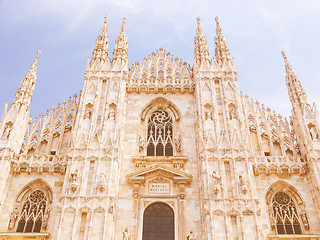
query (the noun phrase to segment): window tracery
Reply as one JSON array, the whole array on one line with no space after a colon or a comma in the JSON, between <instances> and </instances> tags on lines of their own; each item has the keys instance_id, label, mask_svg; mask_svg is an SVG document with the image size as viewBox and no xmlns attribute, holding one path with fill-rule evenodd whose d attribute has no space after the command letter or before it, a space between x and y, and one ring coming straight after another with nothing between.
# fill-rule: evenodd
<instances>
[{"instance_id":1,"label":"window tracery","mask_svg":"<svg viewBox=\"0 0 320 240\"><path fill-rule=\"evenodd\" d=\"M172 118L167 112L160 108L154 112L153 112L148 121L147 134L147 156L173 156L173 127Z\"/></svg>"},{"instance_id":2,"label":"window tracery","mask_svg":"<svg viewBox=\"0 0 320 240\"><path fill-rule=\"evenodd\" d=\"M287 194L283 192L277 192L273 198L272 202L272 206L275 224L277 233L280 234L302 234L302 232L296 207L294 202L291 197Z\"/></svg>"},{"instance_id":3,"label":"window tracery","mask_svg":"<svg viewBox=\"0 0 320 240\"><path fill-rule=\"evenodd\" d=\"M33 190L35 191L31 192L24 202L23 207L22 207L17 226L17 232L40 232L44 221L46 221L45 217L47 205L47 198L44 192L40 190Z\"/></svg>"}]
</instances>

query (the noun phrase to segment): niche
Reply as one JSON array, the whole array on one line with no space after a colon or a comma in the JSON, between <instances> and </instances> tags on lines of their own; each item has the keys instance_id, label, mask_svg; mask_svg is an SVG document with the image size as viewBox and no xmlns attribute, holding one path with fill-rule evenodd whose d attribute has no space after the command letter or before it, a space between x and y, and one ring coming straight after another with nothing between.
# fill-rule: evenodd
<instances>
[{"instance_id":1,"label":"niche","mask_svg":"<svg viewBox=\"0 0 320 240\"><path fill-rule=\"evenodd\" d=\"M85 110L84 119L89 119L89 121L92 117L93 105L90 103L89 103L85 106Z\"/></svg>"}]
</instances>

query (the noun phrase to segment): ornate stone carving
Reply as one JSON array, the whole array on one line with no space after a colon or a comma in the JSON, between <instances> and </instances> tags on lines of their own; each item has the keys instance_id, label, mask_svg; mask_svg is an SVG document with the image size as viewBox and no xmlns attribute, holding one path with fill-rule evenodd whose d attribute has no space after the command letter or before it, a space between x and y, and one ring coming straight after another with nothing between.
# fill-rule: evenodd
<instances>
[{"instance_id":1,"label":"ornate stone carving","mask_svg":"<svg viewBox=\"0 0 320 240\"><path fill-rule=\"evenodd\" d=\"M100 192L104 192L106 187L106 174L104 173L100 173L98 177L97 188Z\"/></svg>"},{"instance_id":2,"label":"ornate stone carving","mask_svg":"<svg viewBox=\"0 0 320 240\"><path fill-rule=\"evenodd\" d=\"M139 136L139 141L138 142L139 148L139 152L142 152L144 150L145 146L145 140L143 136Z\"/></svg>"},{"instance_id":3,"label":"ornate stone carving","mask_svg":"<svg viewBox=\"0 0 320 240\"><path fill-rule=\"evenodd\" d=\"M245 194L248 192L248 181L244 174L243 170L239 175L238 178L239 178L239 182L241 190L242 193Z\"/></svg>"},{"instance_id":4,"label":"ornate stone carving","mask_svg":"<svg viewBox=\"0 0 320 240\"><path fill-rule=\"evenodd\" d=\"M189 240L196 240L196 236L194 232L191 230L189 234L188 234L186 239Z\"/></svg>"},{"instance_id":5,"label":"ornate stone carving","mask_svg":"<svg viewBox=\"0 0 320 240\"><path fill-rule=\"evenodd\" d=\"M214 172L213 170L212 175L213 191L216 196L218 194L220 190L221 177L215 170Z\"/></svg>"},{"instance_id":6,"label":"ornate stone carving","mask_svg":"<svg viewBox=\"0 0 320 240\"><path fill-rule=\"evenodd\" d=\"M126 226L123 230L122 228L122 240L130 240L132 235L133 234L130 234L128 229Z\"/></svg>"},{"instance_id":7,"label":"ornate stone carving","mask_svg":"<svg viewBox=\"0 0 320 240\"><path fill-rule=\"evenodd\" d=\"M70 187L73 193L74 192L78 189L78 177L79 179L78 169L75 169L75 170L71 172L70 177Z\"/></svg>"},{"instance_id":8,"label":"ornate stone carving","mask_svg":"<svg viewBox=\"0 0 320 240\"><path fill-rule=\"evenodd\" d=\"M301 215L301 219L304 226L306 230L310 230L310 227L307 215L305 211L302 211Z\"/></svg>"},{"instance_id":9,"label":"ornate stone carving","mask_svg":"<svg viewBox=\"0 0 320 240\"><path fill-rule=\"evenodd\" d=\"M17 219L19 215L19 212L17 207L15 208L14 208L10 216L10 220L8 228L11 229L13 229L16 223Z\"/></svg>"},{"instance_id":10,"label":"ornate stone carving","mask_svg":"<svg viewBox=\"0 0 320 240\"><path fill-rule=\"evenodd\" d=\"M174 140L175 148L176 148L176 152L180 153L181 151L181 137L180 136L176 136Z\"/></svg>"},{"instance_id":11,"label":"ornate stone carving","mask_svg":"<svg viewBox=\"0 0 320 240\"><path fill-rule=\"evenodd\" d=\"M45 213L43 217L43 225L42 225L44 229L46 229L48 225L48 222L50 214L52 210L52 208L50 207L48 207L45 212Z\"/></svg>"},{"instance_id":12,"label":"ornate stone carving","mask_svg":"<svg viewBox=\"0 0 320 240\"><path fill-rule=\"evenodd\" d=\"M8 139L10 135L12 128L11 126L7 125L6 124L4 131L3 132L2 139Z\"/></svg>"}]
</instances>

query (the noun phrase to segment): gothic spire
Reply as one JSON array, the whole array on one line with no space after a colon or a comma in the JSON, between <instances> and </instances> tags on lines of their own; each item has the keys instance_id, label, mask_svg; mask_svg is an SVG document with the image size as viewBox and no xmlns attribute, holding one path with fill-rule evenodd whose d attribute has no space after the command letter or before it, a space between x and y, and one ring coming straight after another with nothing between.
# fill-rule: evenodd
<instances>
[{"instance_id":1,"label":"gothic spire","mask_svg":"<svg viewBox=\"0 0 320 240\"><path fill-rule=\"evenodd\" d=\"M230 54L226 39L225 38L222 33L222 30L220 26L218 17L216 15L215 19L217 27L216 28L215 47L215 57L217 62L220 66L224 65L225 62L231 63Z\"/></svg>"},{"instance_id":2,"label":"gothic spire","mask_svg":"<svg viewBox=\"0 0 320 240\"><path fill-rule=\"evenodd\" d=\"M209 63L209 54L208 50L206 37L203 34L203 32L200 25L200 17L197 17L197 23L196 36L194 39L195 48L194 51L194 60L195 64Z\"/></svg>"},{"instance_id":3,"label":"gothic spire","mask_svg":"<svg viewBox=\"0 0 320 240\"><path fill-rule=\"evenodd\" d=\"M306 94L302 86L300 81L293 71L292 67L289 62L286 56L284 51L282 49L282 53L285 63L285 67L287 76L286 77L286 83L288 90L289 97L293 107L298 106L303 106L308 105L307 98Z\"/></svg>"},{"instance_id":4,"label":"gothic spire","mask_svg":"<svg viewBox=\"0 0 320 240\"><path fill-rule=\"evenodd\" d=\"M126 19L124 16L122 25L119 36L116 38L115 45L113 53L113 57L112 64L114 66L116 62L120 63L121 65L123 64L127 64L128 60L128 39L126 35L126 30L125 25Z\"/></svg>"},{"instance_id":5,"label":"gothic spire","mask_svg":"<svg viewBox=\"0 0 320 240\"><path fill-rule=\"evenodd\" d=\"M39 50L38 49L36 57L34 61L30 67L28 73L26 74L22 80L18 90L15 97L13 105L14 104L23 104L29 107L33 94L36 82L37 77L36 72L38 64L38 59L40 55L41 51Z\"/></svg>"},{"instance_id":6,"label":"gothic spire","mask_svg":"<svg viewBox=\"0 0 320 240\"><path fill-rule=\"evenodd\" d=\"M100 35L97 38L93 52L92 58L90 64L90 70L95 70L104 69L106 63L109 61L108 56L108 46L107 27L107 16L105 16L104 19L104 23L102 27Z\"/></svg>"}]
</instances>

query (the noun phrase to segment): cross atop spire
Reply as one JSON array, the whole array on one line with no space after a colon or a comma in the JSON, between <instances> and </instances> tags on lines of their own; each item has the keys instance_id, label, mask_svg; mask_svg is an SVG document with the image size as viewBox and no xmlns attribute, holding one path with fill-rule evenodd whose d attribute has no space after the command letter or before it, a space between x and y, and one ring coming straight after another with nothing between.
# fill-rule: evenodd
<instances>
[{"instance_id":1,"label":"cross atop spire","mask_svg":"<svg viewBox=\"0 0 320 240\"><path fill-rule=\"evenodd\" d=\"M197 23L196 36L194 39L195 48L194 51L194 62L199 65L203 63L205 63L209 64L209 54L208 50L206 37L203 34L202 27L201 29L200 22L200 17L197 17Z\"/></svg>"},{"instance_id":2,"label":"cross atop spire","mask_svg":"<svg viewBox=\"0 0 320 240\"><path fill-rule=\"evenodd\" d=\"M15 97L13 105L14 104L23 104L27 106L28 107L31 101L33 94L36 82L37 77L36 73L38 64L38 60L41 52L42 51L38 49L36 57L34 61L30 67L27 74L26 74L22 80L18 90Z\"/></svg>"},{"instance_id":3,"label":"cross atop spire","mask_svg":"<svg viewBox=\"0 0 320 240\"><path fill-rule=\"evenodd\" d=\"M90 68L91 70L95 70L104 69L106 63L109 61L108 56L108 46L107 27L107 16L105 16L104 19L104 23L102 27L100 35L97 38L93 52L92 58L90 64Z\"/></svg>"},{"instance_id":4,"label":"cross atop spire","mask_svg":"<svg viewBox=\"0 0 320 240\"><path fill-rule=\"evenodd\" d=\"M303 106L308 105L306 93L305 92L300 81L293 71L292 67L287 58L284 51L282 50L281 52L283 56L285 63L286 75L287 73L286 79L286 83L291 103L292 103L293 107L298 106Z\"/></svg>"},{"instance_id":5,"label":"cross atop spire","mask_svg":"<svg viewBox=\"0 0 320 240\"><path fill-rule=\"evenodd\" d=\"M119 36L116 38L114 51L113 52L113 56L112 65L114 66L116 62L120 63L121 65L123 64L127 64L128 60L128 39L126 35L126 30L125 25L126 19L124 16Z\"/></svg>"},{"instance_id":6,"label":"cross atop spire","mask_svg":"<svg viewBox=\"0 0 320 240\"><path fill-rule=\"evenodd\" d=\"M220 66L224 65L225 62L231 63L230 53L229 50L226 39L225 38L222 33L222 30L220 26L218 17L216 15L215 19L216 23L216 28L215 47L215 57L217 62Z\"/></svg>"}]
</instances>

